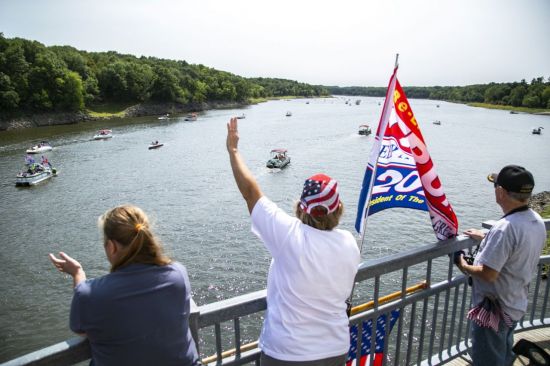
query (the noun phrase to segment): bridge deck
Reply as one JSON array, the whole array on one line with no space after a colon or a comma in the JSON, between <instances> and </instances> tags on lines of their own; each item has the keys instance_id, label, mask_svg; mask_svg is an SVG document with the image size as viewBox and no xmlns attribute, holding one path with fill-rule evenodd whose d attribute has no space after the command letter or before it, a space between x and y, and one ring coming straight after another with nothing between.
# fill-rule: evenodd
<instances>
[{"instance_id":1,"label":"bridge deck","mask_svg":"<svg viewBox=\"0 0 550 366\"><path fill-rule=\"evenodd\" d=\"M530 341L536 344L550 354L550 327L546 327L544 328L532 329L532 330L516 332L514 335L514 342L516 342L520 339L525 339ZM445 364L447 366L458 366L471 365L469 355L464 355L466 356L459 357ZM528 359L520 355L516 360L513 365L516 366L522 366L529 365Z\"/></svg>"}]
</instances>

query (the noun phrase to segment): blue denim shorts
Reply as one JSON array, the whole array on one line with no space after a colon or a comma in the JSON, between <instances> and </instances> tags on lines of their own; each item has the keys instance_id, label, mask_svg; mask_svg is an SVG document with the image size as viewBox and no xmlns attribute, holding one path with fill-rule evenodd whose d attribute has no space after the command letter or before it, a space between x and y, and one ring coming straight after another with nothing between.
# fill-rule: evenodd
<instances>
[{"instance_id":1,"label":"blue denim shorts","mask_svg":"<svg viewBox=\"0 0 550 366\"><path fill-rule=\"evenodd\" d=\"M503 321L500 321L499 327L499 331L495 332L492 328L480 327L475 322L471 322L471 333L472 347L470 350L470 354L474 366L500 365L504 366L508 366L512 365L515 358L516 357L512 350L513 344L513 336L515 327L518 322L514 322L512 327L508 328Z\"/></svg>"}]
</instances>

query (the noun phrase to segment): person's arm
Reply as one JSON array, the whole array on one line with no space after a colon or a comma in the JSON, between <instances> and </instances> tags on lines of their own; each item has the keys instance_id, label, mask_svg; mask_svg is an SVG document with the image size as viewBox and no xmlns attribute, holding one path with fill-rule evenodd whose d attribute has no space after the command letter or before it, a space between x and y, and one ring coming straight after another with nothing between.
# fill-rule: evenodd
<instances>
[{"instance_id":1,"label":"person's arm","mask_svg":"<svg viewBox=\"0 0 550 366\"><path fill-rule=\"evenodd\" d=\"M456 266L464 273L477 278L484 280L484 281L492 283L496 281L500 273L492 268L486 265L480 264L482 265L469 265L465 260L461 254Z\"/></svg>"},{"instance_id":2,"label":"person's arm","mask_svg":"<svg viewBox=\"0 0 550 366\"><path fill-rule=\"evenodd\" d=\"M227 125L227 137L226 144L230 159L230 163L237 186L246 202L248 207L249 213L251 213L256 203L263 195L256 180L246 165L238 150L238 142L239 138L238 133L238 127L237 118L233 117Z\"/></svg>"},{"instance_id":3,"label":"person's arm","mask_svg":"<svg viewBox=\"0 0 550 366\"><path fill-rule=\"evenodd\" d=\"M49 253L49 257L54 266L62 273L66 273L72 276L73 280L73 287L75 287L81 282L86 280L86 275L80 263L74 259L63 252L60 252L59 255L61 259L56 258L53 254Z\"/></svg>"}]
</instances>

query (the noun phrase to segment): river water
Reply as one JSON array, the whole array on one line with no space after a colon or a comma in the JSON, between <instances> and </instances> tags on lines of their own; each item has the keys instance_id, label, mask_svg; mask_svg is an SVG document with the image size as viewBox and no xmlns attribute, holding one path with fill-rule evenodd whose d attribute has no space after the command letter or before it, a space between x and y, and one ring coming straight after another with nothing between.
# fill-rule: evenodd
<instances>
[{"instance_id":1,"label":"river water","mask_svg":"<svg viewBox=\"0 0 550 366\"><path fill-rule=\"evenodd\" d=\"M361 98L361 105L345 105L345 97L323 99L272 101L237 110L214 110L201 113L196 122L185 122L182 115L163 122L154 117L108 121L0 132L0 233L1 237L0 296L0 362L72 337L67 325L73 282L56 271L47 258L47 253L63 251L81 261L90 279L106 274L109 267L103 251L101 234L96 225L97 217L116 204L131 203L142 207L152 218L157 233L170 255L188 268L195 302L200 305L265 288L270 256L251 232L248 212L233 180L225 147L226 123L230 117L246 113L246 118L239 121L241 151L265 194L289 212L300 193L304 178L322 171L338 180L346 210L340 227L353 231L358 196L373 138L357 135L358 126L368 122L375 132L382 105L382 98ZM483 220L499 218L501 212L494 201L493 186L486 181L486 175L510 163L521 164L533 172L536 183L535 192L550 190L550 117L491 110L430 100L409 100L413 109L448 198L456 212L461 230L479 226ZM400 209L382 211L370 218L363 257L372 259L433 242L434 236L427 213ZM35 187L25 188L14 187L15 175L24 165L25 149L41 140L48 140L56 148L46 155L59 172L58 176ZM271 148L287 148L293 161L285 170L270 171L264 167ZM110 127L115 137L105 141L92 141L95 130ZM158 150L148 150L147 146L154 139L166 144ZM544 126L543 135L531 135L531 128ZM441 125L433 125L433 120L441 120Z\"/></svg>"}]
</instances>

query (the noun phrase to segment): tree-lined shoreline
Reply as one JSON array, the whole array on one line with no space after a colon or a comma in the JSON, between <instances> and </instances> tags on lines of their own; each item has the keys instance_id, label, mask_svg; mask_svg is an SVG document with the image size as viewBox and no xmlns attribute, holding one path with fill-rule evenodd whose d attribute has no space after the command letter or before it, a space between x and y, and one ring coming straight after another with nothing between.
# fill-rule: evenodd
<instances>
[{"instance_id":1,"label":"tree-lined shoreline","mask_svg":"<svg viewBox=\"0 0 550 366\"><path fill-rule=\"evenodd\" d=\"M6 38L0 32L0 130L73 123L89 120L118 117L129 117L170 113L182 113L217 108L245 106L260 101L288 96L295 97L326 97L332 95L348 95L385 97L386 87L347 87L312 85L296 81L277 78L246 78L202 65L195 65L180 61L120 54L116 52L87 52L68 46L46 46L39 42L18 38ZM404 87L409 98L433 99L464 103L482 103L499 108L517 108L527 112L550 112L550 81L540 77L529 83L525 82L445 87Z\"/></svg>"}]
</instances>

